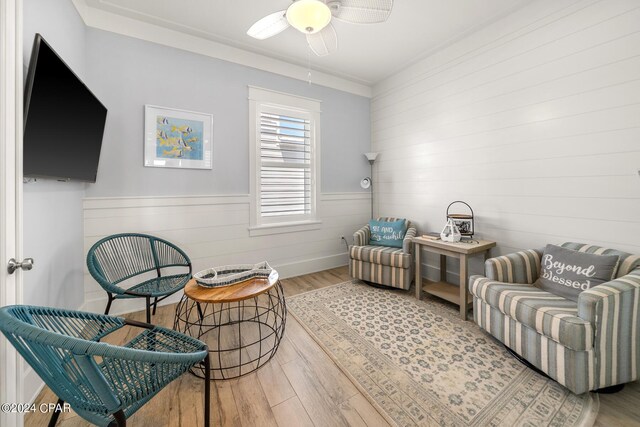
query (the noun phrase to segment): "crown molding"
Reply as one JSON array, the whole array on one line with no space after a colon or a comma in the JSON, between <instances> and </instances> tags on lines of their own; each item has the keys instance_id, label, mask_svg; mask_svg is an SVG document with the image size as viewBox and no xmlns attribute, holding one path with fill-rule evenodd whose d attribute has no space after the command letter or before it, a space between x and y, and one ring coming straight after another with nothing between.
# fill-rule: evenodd
<instances>
[{"instance_id":1,"label":"crown molding","mask_svg":"<svg viewBox=\"0 0 640 427\"><path fill-rule=\"evenodd\" d=\"M191 52L234 63L303 81L308 81L308 69L288 62L248 51L217 42L159 26L91 7L83 0L71 0L86 26L119 34ZM369 98L372 98L372 87L320 71L313 71L314 84L319 85Z\"/></svg>"}]
</instances>

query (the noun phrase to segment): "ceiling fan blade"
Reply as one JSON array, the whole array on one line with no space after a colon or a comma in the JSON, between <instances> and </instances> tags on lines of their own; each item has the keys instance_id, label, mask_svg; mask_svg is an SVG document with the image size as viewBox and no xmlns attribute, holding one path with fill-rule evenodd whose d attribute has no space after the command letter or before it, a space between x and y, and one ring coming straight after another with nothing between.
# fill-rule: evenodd
<instances>
[{"instance_id":1,"label":"ceiling fan blade","mask_svg":"<svg viewBox=\"0 0 640 427\"><path fill-rule=\"evenodd\" d=\"M380 23L386 21L390 14L393 6L393 0L335 0L337 1L328 0L327 4L331 10L333 16L337 19L350 23L363 24Z\"/></svg>"},{"instance_id":2,"label":"ceiling fan blade","mask_svg":"<svg viewBox=\"0 0 640 427\"><path fill-rule=\"evenodd\" d=\"M268 15L254 23L247 32L248 35L254 38L261 40L271 37L281 32L290 26L285 16L286 10L282 10Z\"/></svg>"},{"instance_id":3,"label":"ceiling fan blade","mask_svg":"<svg viewBox=\"0 0 640 427\"><path fill-rule=\"evenodd\" d=\"M306 37L311 50L318 56L325 56L337 50L337 35L335 29L330 22L325 28L318 32L313 34L308 34Z\"/></svg>"}]
</instances>

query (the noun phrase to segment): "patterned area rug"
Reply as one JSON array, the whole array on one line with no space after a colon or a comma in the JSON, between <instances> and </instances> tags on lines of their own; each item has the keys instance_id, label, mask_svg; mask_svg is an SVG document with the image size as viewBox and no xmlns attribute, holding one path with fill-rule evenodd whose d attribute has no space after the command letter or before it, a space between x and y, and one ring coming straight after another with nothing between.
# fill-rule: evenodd
<instances>
[{"instance_id":1,"label":"patterned area rug","mask_svg":"<svg viewBox=\"0 0 640 427\"><path fill-rule=\"evenodd\" d=\"M587 393L578 397L565 388L524 366L509 354L500 343L484 333L471 321L463 322L453 309L433 301L419 301L404 292L372 288L357 281L351 281L288 298L288 309L330 356L389 421L400 426L593 426L598 409L598 395Z\"/></svg>"}]
</instances>

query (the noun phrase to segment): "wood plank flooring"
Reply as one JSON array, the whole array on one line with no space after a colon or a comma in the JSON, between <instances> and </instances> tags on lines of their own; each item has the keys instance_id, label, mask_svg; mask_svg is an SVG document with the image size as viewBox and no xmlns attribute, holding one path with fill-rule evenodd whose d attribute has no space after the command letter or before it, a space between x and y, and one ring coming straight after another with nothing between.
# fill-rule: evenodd
<instances>
[{"instance_id":1,"label":"wood plank flooring","mask_svg":"<svg viewBox=\"0 0 640 427\"><path fill-rule=\"evenodd\" d=\"M375 426L389 426L385 420L306 332L293 316L288 316L285 336L274 358L259 370L236 380L212 382L211 402L212 426L239 426L243 427L266 426L286 427ZM201 379L185 374L168 386L129 419L129 426L203 426L203 384ZM600 396L600 410L595 426L640 426L640 382L627 385L621 393ZM339 283L350 279L347 268L342 267L281 281L287 296ZM164 326L172 327L175 305L159 307L153 321ZM57 425L64 427L89 426L87 422L72 412L61 416ZM49 414L29 413L24 421L26 427L47 425ZM123 329L104 340L115 344L128 341L139 331ZM54 403L58 400L46 386L35 403ZM144 311L126 316L144 322Z\"/></svg>"}]
</instances>

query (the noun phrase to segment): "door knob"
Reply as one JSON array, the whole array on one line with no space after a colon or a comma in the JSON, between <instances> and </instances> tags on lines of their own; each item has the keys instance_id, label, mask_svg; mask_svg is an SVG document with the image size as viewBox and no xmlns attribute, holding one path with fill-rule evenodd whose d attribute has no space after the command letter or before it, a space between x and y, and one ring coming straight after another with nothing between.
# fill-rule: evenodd
<instances>
[{"instance_id":1,"label":"door knob","mask_svg":"<svg viewBox=\"0 0 640 427\"><path fill-rule=\"evenodd\" d=\"M22 262L18 262L13 258L11 258L8 262L7 269L8 273L13 274L19 267L23 270L31 270L33 267L34 262L33 258L25 258Z\"/></svg>"}]
</instances>

